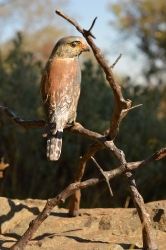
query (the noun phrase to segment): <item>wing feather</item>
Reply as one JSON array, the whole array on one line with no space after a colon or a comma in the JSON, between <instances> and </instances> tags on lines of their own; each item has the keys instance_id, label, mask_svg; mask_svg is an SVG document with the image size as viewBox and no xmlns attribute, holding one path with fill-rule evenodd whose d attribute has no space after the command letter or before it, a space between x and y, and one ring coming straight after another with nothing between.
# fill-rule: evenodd
<instances>
[{"instance_id":1,"label":"wing feather","mask_svg":"<svg viewBox=\"0 0 166 250\"><path fill-rule=\"evenodd\" d=\"M46 65L41 82L41 95L43 103L45 108L47 123L51 125L50 123L56 124L56 130L59 128L64 128L64 126L76 116L76 112L77 104L80 92L81 73L80 70L79 63L77 58L66 58L62 59L58 58L54 58L49 60Z\"/></svg>"}]
</instances>

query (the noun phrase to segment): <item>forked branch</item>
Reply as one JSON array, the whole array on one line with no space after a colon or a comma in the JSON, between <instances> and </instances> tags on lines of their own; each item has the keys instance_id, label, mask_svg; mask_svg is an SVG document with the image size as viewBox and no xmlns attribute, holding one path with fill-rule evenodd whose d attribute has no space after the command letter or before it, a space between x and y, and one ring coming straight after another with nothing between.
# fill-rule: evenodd
<instances>
[{"instance_id":1,"label":"forked branch","mask_svg":"<svg viewBox=\"0 0 166 250\"><path fill-rule=\"evenodd\" d=\"M109 82L111 88L114 95L114 109L112 117L110 124L110 129L108 130L107 139L108 141L104 142L104 146L108 149L110 149L110 152L113 153L116 158L121 165L126 166L127 162L126 161L124 152L116 147L113 142L119 131L119 127L122 120L127 114L131 107L131 100L125 100L122 94L121 89L116 83L112 72L112 68L108 66L103 57L99 48L95 44L92 39L91 32L93 25L94 27L95 20L92 24L88 32L82 28L75 20L70 18L66 14L59 10L55 12L74 25L77 29L85 38L92 49L93 52L96 59L105 72L107 81ZM123 175L126 177L131 193L133 200L138 212L141 222L146 226L142 229L143 243L143 248L151 250L156 250L157 248L151 229L151 224L145 209L143 200L136 187L136 183L133 187L133 184L135 181L131 173L128 172Z\"/></svg>"},{"instance_id":2,"label":"forked branch","mask_svg":"<svg viewBox=\"0 0 166 250\"><path fill-rule=\"evenodd\" d=\"M122 118L121 113L123 109L129 109L131 106L131 102L130 100L126 100L124 99L121 91L121 87L116 84L112 71L112 68L108 66L100 50L95 44L93 41L91 32L93 27L96 20L96 17L94 20L89 30L88 31L83 29L76 21L68 16L60 10L56 10L56 13L61 16L75 26L78 31L83 35L92 49L93 52L96 59L104 71L106 75L106 78L109 84L112 89L114 96L114 100L115 106L113 114L110 125L109 135L110 139L111 140L115 139L116 136L119 131L119 126L121 121L127 113L126 113Z\"/></svg>"},{"instance_id":3,"label":"forked branch","mask_svg":"<svg viewBox=\"0 0 166 250\"><path fill-rule=\"evenodd\" d=\"M76 123L71 127L66 128L64 130L87 137L95 141L89 148L86 154L80 158L79 165L80 171L77 172L75 182L71 184L55 198L48 200L46 206L36 219L30 224L28 229L18 242L9 249L14 250L23 250L28 241L31 240L34 233L41 224L49 215L53 207L57 205L79 190L90 186L95 185L101 181L105 180L109 183L108 181L118 175L124 174L127 180L133 200L137 209L140 219L144 226L143 231L143 245L145 249L153 250L157 249L151 230L149 218L145 210L143 200L136 187L135 181L132 175L129 171L141 167L143 167L152 162L161 159L166 156L166 147L160 150L148 158L142 161L126 163L126 161L124 152L116 147L114 143L114 140L119 131L119 127L122 120L130 110L140 106L139 104L131 108L131 100L125 100L122 94L121 87L116 84L113 74L112 69L117 62L117 60L110 68L106 63L99 48L95 44L93 40L94 36L92 30L96 20L95 18L89 30L84 29L73 19L68 16L60 10L56 10L56 13L64 18L76 27L76 28L85 38L91 47L96 59L106 74L106 78L114 94L114 111L110 123L109 134L104 135L88 130L78 123ZM110 151L116 158L119 164L119 168L105 172L99 167L101 174L93 178L83 182L81 180L87 161L99 150L105 149L105 148ZM35 120L25 121L18 117L8 108L0 106L0 111L4 113L17 124L27 129L30 128L39 128L45 126L45 121L41 120L39 121Z\"/></svg>"},{"instance_id":4,"label":"forked branch","mask_svg":"<svg viewBox=\"0 0 166 250\"><path fill-rule=\"evenodd\" d=\"M100 174L95 177L91 179L87 180L83 182L79 182L70 184L69 186L53 199L49 199L46 204L43 210L29 225L29 227L22 237L9 249L12 250L23 250L28 242L31 240L34 234L41 224L50 214L53 208L58 205L62 202L65 202L65 200L77 191L81 189L89 187L97 184L100 182L105 180L105 179L102 174ZM109 180L113 178L126 172L126 169L135 170L133 169L138 168L144 166L144 167L150 163L163 157L166 156L166 148L162 148L162 149L158 151L147 159L144 160L136 163L128 163L126 166L122 165L115 169L110 171L103 171L104 174L108 179Z\"/></svg>"}]
</instances>

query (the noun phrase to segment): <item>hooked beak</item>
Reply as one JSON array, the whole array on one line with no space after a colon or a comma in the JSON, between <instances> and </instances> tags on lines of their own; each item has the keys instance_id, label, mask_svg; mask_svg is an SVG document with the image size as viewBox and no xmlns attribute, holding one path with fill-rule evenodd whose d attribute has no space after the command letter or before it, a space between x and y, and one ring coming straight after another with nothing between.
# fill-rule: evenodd
<instances>
[{"instance_id":1,"label":"hooked beak","mask_svg":"<svg viewBox=\"0 0 166 250\"><path fill-rule=\"evenodd\" d=\"M84 43L82 46L82 52L90 51L90 48L87 43Z\"/></svg>"}]
</instances>

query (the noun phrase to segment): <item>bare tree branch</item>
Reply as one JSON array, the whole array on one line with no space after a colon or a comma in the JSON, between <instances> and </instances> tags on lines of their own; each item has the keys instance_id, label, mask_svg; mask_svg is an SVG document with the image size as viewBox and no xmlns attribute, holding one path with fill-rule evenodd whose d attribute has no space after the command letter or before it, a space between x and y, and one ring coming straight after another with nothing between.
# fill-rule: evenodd
<instances>
[{"instance_id":1,"label":"bare tree branch","mask_svg":"<svg viewBox=\"0 0 166 250\"><path fill-rule=\"evenodd\" d=\"M105 148L114 153L114 151L117 151L115 146L113 142L108 140L107 136L102 135L96 132L91 131L85 128L79 123L75 123L73 126L65 128L65 131L70 132L84 136L97 142L100 144L101 144L101 150L103 146ZM19 117L14 114L10 109L6 107L0 106L0 111L5 113L12 121L16 123L22 127L26 129L33 128L41 128L45 126L45 121L43 120L33 120L25 121L23 120ZM117 153L118 155L118 152Z\"/></svg>"},{"instance_id":2,"label":"bare tree branch","mask_svg":"<svg viewBox=\"0 0 166 250\"><path fill-rule=\"evenodd\" d=\"M121 87L116 84L112 71L112 70L107 64L104 59L100 50L95 44L92 39L90 34L89 31L84 30L75 20L67 16L66 14L59 10L56 10L56 13L61 16L75 26L78 31L84 36L88 43L91 47L95 57L98 62L103 69L106 75L106 78L112 89L114 96L115 107L110 125L110 135L109 135L111 140L115 139L116 136L119 131L119 126L122 119L121 118L121 112L123 109L127 109L131 107L131 102L130 100L126 100L124 99L121 91ZM91 28L94 24L92 23ZM88 29L91 31L92 28Z\"/></svg>"},{"instance_id":3,"label":"bare tree branch","mask_svg":"<svg viewBox=\"0 0 166 250\"><path fill-rule=\"evenodd\" d=\"M137 190L135 181L130 171L137 168L146 166L148 164L154 161L159 160L166 156L166 147L160 150L148 158L142 161L126 163L126 161L124 152L115 146L114 141L119 131L119 127L122 120L130 110L140 106L139 104L131 108L131 100L125 100L122 94L121 87L116 84L112 70L119 59L119 57L110 68L105 61L99 48L95 44L92 38L93 37L92 30L96 20L95 18L89 30L84 29L73 19L68 16L60 10L56 10L56 13L64 18L76 27L76 28L85 38L91 47L96 59L104 71L107 79L114 95L114 111L110 122L110 126L108 134L104 135L91 131L85 128L80 124L76 123L71 127L65 128L66 131L81 135L89 138L95 141L89 148L86 154L80 158L77 172L74 178L74 183L71 184L56 197L48 200L46 206L36 219L30 223L29 228L17 243L13 245L10 249L15 250L23 250L28 241L31 240L33 234L41 224L49 215L54 206L59 204L65 201L65 199L72 195L73 199L78 198L78 201L74 200L75 204L71 208L70 212L72 213L75 208L77 202L77 212L79 208L78 202L80 198L80 189L95 185L101 181L106 180L108 181L118 175L122 174L126 177L134 203L137 209L143 227L142 231L143 235L143 248L151 250L156 250L157 248L151 229L151 222L144 206L144 202L142 197ZM99 167L102 174L83 182L81 180L88 160L93 157L96 152L105 148L115 156L120 167L110 171L104 171ZM18 117L8 108L0 106L0 111L4 113L16 123L24 128L39 128L45 126L45 120L33 120L25 121ZM78 194L78 196L74 195L72 194Z\"/></svg>"},{"instance_id":4,"label":"bare tree branch","mask_svg":"<svg viewBox=\"0 0 166 250\"><path fill-rule=\"evenodd\" d=\"M83 127L79 123L75 123L73 127L65 129L73 133L82 135L98 142L91 145L88 152L83 156L85 157L80 158L80 165L85 167L87 160L99 150L106 148L115 155L118 160L124 158L124 154L121 150L117 149L112 140L108 142L106 137L98 133L93 132L88 130ZM130 171L137 168L145 166L150 163L154 161L159 160L166 156L166 148L163 148L148 158L142 161L134 162L123 164L118 168L104 173L110 179L118 175L123 173L127 174L126 171ZM11 119L19 125L25 128L32 128L43 127L45 123L43 120L39 121L35 120L29 121L25 121L17 116L10 110L1 106L0 111L1 111L8 115L10 119ZM74 192L86 187L97 184L99 181L103 180L103 176L99 175L100 176L89 180L79 185L75 185L76 189L71 189L73 190L70 195L64 196L68 197L74 193ZM128 185L133 189L133 180L131 181L131 175L129 172L130 179L128 175L128 182L132 182ZM139 197L139 202L142 198L137 191L137 188L132 192L138 195L136 196ZM144 221L143 222L145 225L146 217L144 216L145 212L143 208L141 211L141 217L143 214ZM147 228L143 228L147 236L147 231L149 232L148 235L152 235L148 226ZM152 236L150 238L150 243L155 244ZM84 170L80 176L76 178L81 180ZM25 245L28 244L24 241L26 233L22 239ZM141 207L142 209L142 203L139 207L136 202L137 209ZM31 234L28 233L29 241L31 238ZM77 212L79 211L78 201L77 204L78 207ZM39 224L37 223L39 227L43 220ZM81 173L78 171L78 175ZM10 249L16 249L15 247ZM23 249L22 247L17 249ZM150 249L155 249L154 247ZM61 199L64 200L64 197ZM77 198L80 199L80 197ZM36 223L35 226L36 229ZM64 195L64 190L63 193Z\"/></svg>"},{"instance_id":5,"label":"bare tree branch","mask_svg":"<svg viewBox=\"0 0 166 250\"><path fill-rule=\"evenodd\" d=\"M122 150L118 149L114 144L113 141L118 134L119 130L120 123L125 116L131 108L131 100L125 100L123 97L120 86L116 84L111 68L107 64L104 59L99 48L96 46L91 37L91 30L94 24L94 21L92 24L89 32L83 29L78 24L75 20L70 18L66 14L59 10L55 12L74 25L77 29L85 38L92 49L95 57L98 62L103 69L106 75L106 78L109 83L114 95L114 109L112 117L110 124L109 134L107 136L111 141L104 142L105 147L110 150L110 152L114 154L119 163L125 166L126 162L125 156ZM137 190L136 185L133 188L133 183L136 183L131 173L129 171L123 175L126 177L131 193L133 200L138 212L141 222L145 226L142 230L143 242L143 248L148 249L154 250L158 249L151 231L151 223L147 213L145 209L143 199ZM125 112L122 111L125 110Z\"/></svg>"},{"instance_id":6,"label":"bare tree branch","mask_svg":"<svg viewBox=\"0 0 166 250\"><path fill-rule=\"evenodd\" d=\"M22 237L9 249L12 250L23 250L28 242L32 239L33 235L39 227L44 220L49 216L52 210L55 206L60 204L61 202L65 202L66 199L74 193L79 190L94 185L98 184L100 182L105 180L105 179L102 174L100 174L95 177L91 179L81 182L72 183L58 195L54 198L48 200L43 210L29 225L29 227ZM144 166L144 167L150 163L163 157L166 156L166 148L162 148L162 149L158 151L147 159L144 160L140 162L137 162L137 168L135 163L128 163L127 166L123 165L122 165L117 168L110 171L105 171L104 173L108 178L109 180L115 177L124 173L126 173L126 167L131 169L129 170L132 170ZM144 211L144 206L140 206L136 208L139 209L143 209L142 213L144 217L142 218L143 226L146 230L143 229L145 233L149 232L148 236L150 235L151 238L153 238L153 234L152 236L148 226L149 220L148 222L149 217L145 217L144 215L146 211ZM136 193L139 197L140 201L139 201L142 205L143 201L143 200L135 188L135 184L131 178L132 186L132 187ZM154 248L154 245L152 245L151 248L145 248L148 249L157 249L158 248Z\"/></svg>"},{"instance_id":7,"label":"bare tree branch","mask_svg":"<svg viewBox=\"0 0 166 250\"><path fill-rule=\"evenodd\" d=\"M23 120L18 116L17 116L7 107L0 106L0 112L2 112L6 114L12 121L16 123L20 126L26 129L33 128L37 128L44 127L45 125L45 121L43 120L29 120L27 121Z\"/></svg>"},{"instance_id":8,"label":"bare tree branch","mask_svg":"<svg viewBox=\"0 0 166 250\"><path fill-rule=\"evenodd\" d=\"M82 178L84 174L85 169L87 161L93 156L94 156L97 151L104 149L104 146L95 142L89 146L88 150L84 155L80 157L78 165L76 174L74 176L73 182L81 182ZM72 196L71 198L69 212L69 216L74 217L72 216L77 216L79 214L80 202L81 198L81 194L80 190L77 190Z\"/></svg>"}]
</instances>

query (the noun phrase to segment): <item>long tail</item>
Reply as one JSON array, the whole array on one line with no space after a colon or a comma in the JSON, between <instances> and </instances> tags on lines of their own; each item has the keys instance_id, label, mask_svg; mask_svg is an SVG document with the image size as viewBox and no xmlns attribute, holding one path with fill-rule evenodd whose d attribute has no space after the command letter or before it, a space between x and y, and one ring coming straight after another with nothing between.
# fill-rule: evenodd
<instances>
[{"instance_id":1,"label":"long tail","mask_svg":"<svg viewBox=\"0 0 166 250\"><path fill-rule=\"evenodd\" d=\"M57 161L59 158L61 154L62 142L63 129L58 129L57 133L54 135L49 135L47 141L47 158L52 161Z\"/></svg>"}]
</instances>

